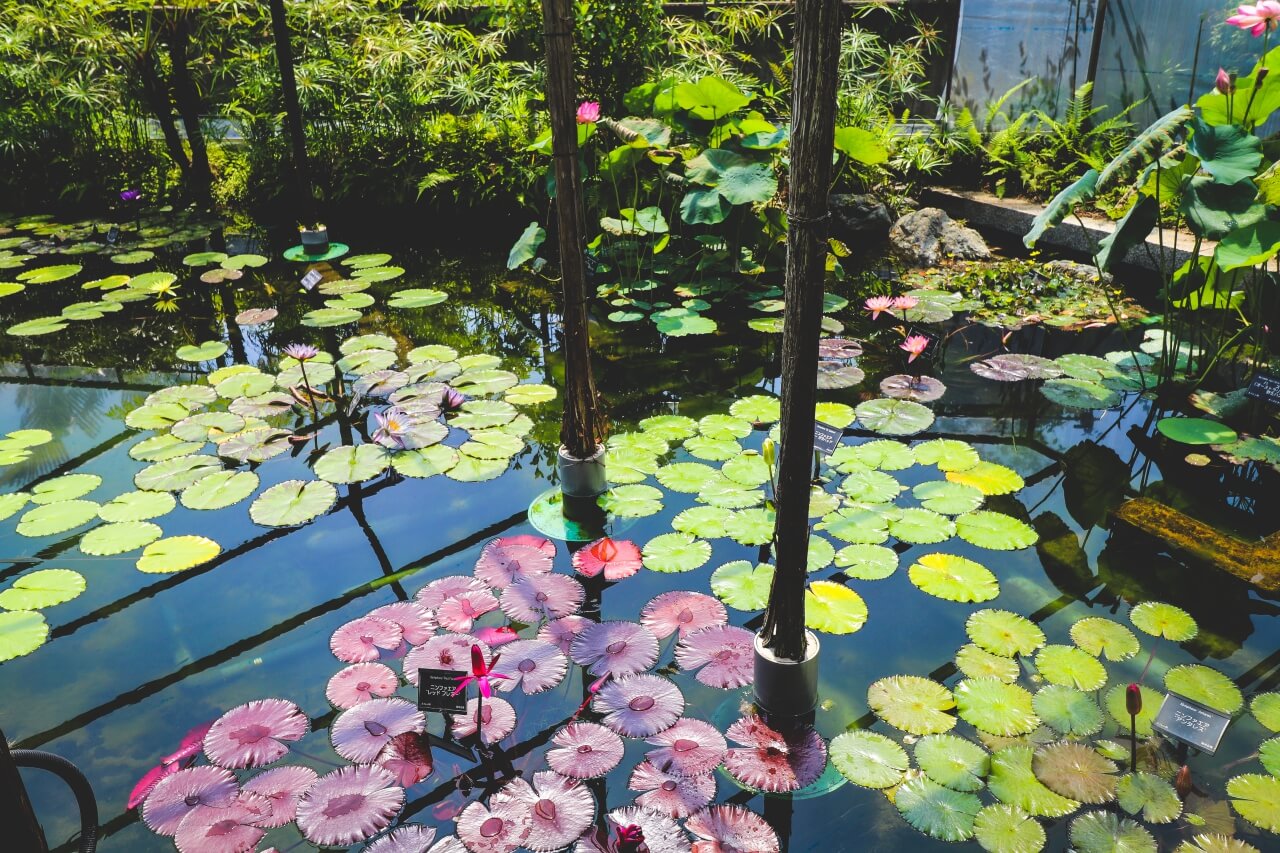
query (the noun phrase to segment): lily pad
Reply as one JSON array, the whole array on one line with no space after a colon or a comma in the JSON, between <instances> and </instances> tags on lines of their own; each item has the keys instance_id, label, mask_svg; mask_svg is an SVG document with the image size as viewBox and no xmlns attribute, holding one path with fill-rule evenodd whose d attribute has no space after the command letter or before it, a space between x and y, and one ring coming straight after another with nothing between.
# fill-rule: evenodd
<instances>
[{"instance_id":1,"label":"lily pad","mask_svg":"<svg viewBox=\"0 0 1280 853\"><path fill-rule=\"evenodd\" d=\"M66 328L66 318L60 317L44 317L15 324L8 327L6 332L11 335L23 337L28 336L38 336L57 332Z\"/></svg>"},{"instance_id":2,"label":"lily pad","mask_svg":"<svg viewBox=\"0 0 1280 853\"><path fill-rule=\"evenodd\" d=\"M764 492L757 489L750 489L721 475L707 481L698 494L698 500L713 506L736 509L741 509L757 505L764 500Z\"/></svg>"},{"instance_id":3,"label":"lily pad","mask_svg":"<svg viewBox=\"0 0 1280 853\"><path fill-rule=\"evenodd\" d=\"M79 596L86 588L85 578L77 572L66 569L43 569L18 577L9 588L0 591L0 607L10 611L37 610L67 602Z\"/></svg>"},{"instance_id":4,"label":"lily pad","mask_svg":"<svg viewBox=\"0 0 1280 853\"><path fill-rule=\"evenodd\" d=\"M219 441L228 435L242 430L246 426L244 418L229 412L205 412L193 415L174 424L171 431L174 436L185 441L202 443L208 440Z\"/></svg>"},{"instance_id":5,"label":"lily pad","mask_svg":"<svg viewBox=\"0 0 1280 853\"><path fill-rule=\"evenodd\" d=\"M1215 669L1199 664L1184 664L1170 669L1165 676L1164 683L1167 690L1219 711L1224 714L1232 715L1243 707L1244 700L1240 690L1231 679Z\"/></svg>"},{"instance_id":6,"label":"lily pad","mask_svg":"<svg viewBox=\"0 0 1280 853\"><path fill-rule=\"evenodd\" d=\"M445 472L445 476L459 482L480 482L494 479L505 472L510 462L510 457L487 459L469 455L460 452L456 464Z\"/></svg>"},{"instance_id":7,"label":"lily pad","mask_svg":"<svg viewBox=\"0 0 1280 853\"><path fill-rule=\"evenodd\" d=\"M1044 829L1038 822L1021 809L1007 804L994 804L984 807L978 814L974 825L975 837L981 847L989 853L1036 853L1044 848L1047 839Z\"/></svg>"},{"instance_id":8,"label":"lily pad","mask_svg":"<svg viewBox=\"0 0 1280 853\"><path fill-rule=\"evenodd\" d=\"M673 529L706 539L721 538L727 536L725 526L732 514L731 510L719 507L696 506L685 510L676 515L672 522Z\"/></svg>"},{"instance_id":9,"label":"lily pad","mask_svg":"<svg viewBox=\"0 0 1280 853\"><path fill-rule=\"evenodd\" d=\"M970 513L982 505L985 497L981 491L973 486L947 481L926 481L915 486L912 491L913 496L921 502L922 507L937 513L955 516Z\"/></svg>"},{"instance_id":10,"label":"lily pad","mask_svg":"<svg viewBox=\"0 0 1280 853\"><path fill-rule=\"evenodd\" d=\"M942 684L927 678L908 675L897 675L875 681L868 689L867 702L873 712L890 725L910 734L920 736L947 732L956 726L957 717L949 712L957 706L951 692Z\"/></svg>"},{"instance_id":11,"label":"lily pad","mask_svg":"<svg viewBox=\"0 0 1280 853\"><path fill-rule=\"evenodd\" d=\"M20 518L16 531L19 535L30 537L41 537L66 532L81 526L97 518L99 505L93 501L75 500L67 500L36 507L28 511Z\"/></svg>"},{"instance_id":12,"label":"lily pad","mask_svg":"<svg viewBox=\"0 0 1280 853\"><path fill-rule=\"evenodd\" d=\"M704 464L686 462L666 465L658 469L656 476L659 482L666 488L672 491L696 494L709 480L717 475L716 469Z\"/></svg>"},{"instance_id":13,"label":"lily pad","mask_svg":"<svg viewBox=\"0 0 1280 853\"><path fill-rule=\"evenodd\" d=\"M709 461L725 461L733 459L742 453L742 446L735 440L712 439L701 435L697 435L685 440L682 446L689 453L696 458Z\"/></svg>"},{"instance_id":14,"label":"lily pad","mask_svg":"<svg viewBox=\"0 0 1280 853\"><path fill-rule=\"evenodd\" d=\"M1062 375L1062 370L1053 360L1030 354L1003 353L981 361L971 363L970 368L972 372L984 378L999 381L1021 381L1031 379L1052 379Z\"/></svg>"},{"instance_id":15,"label":"lily pad","mask_svg":"<svg viewBox=\"0 0 1280 853\"><path fill-rule=\"evenodd\" d=\"M1007 737L1028 734L1036 729L1040 722L1033 709L1031 694L1021 687L994 679L966 679L957 685L954 692L960 717L978 729L993 735Z\"/></svg>"},{"instance_id":16,"label":"lily pad","mask_svg":"<svg viewBox=\"0 0 1280 853\"><path fill-rule=\"evenodd\" d=\"M197 345L188 345L177 348L175 355L180 359L191 362L200 362L213 360L226 353L228 348L226 344L220 341L207 341Z\"/></svg>"},{"instance_id":17,"label":"lily pad","mask_svg":"<svg viewBox=\"0 0 1280 853\"><path fill-rule=\"evenodd\" d=\"M663 494L659 489L646 485L636 484L617 486L598 498L598 505L607 512L622 518L639 518L655 514L661 510Z\"/></svg>"},{"instance_id":18,"label":"lily pad","mask_svg":"<svg viewBox=\"0 0 1280 853\"><path fill-rule=\"evenodd\" d=\"M164 532L159 525L144 521L127 521L101 525L89 531L80 539L79 545L81 552L94 556L109 556L139 549L160 538Z\"/></svg>"},{"instance_id":19,"label":"lily pad","mask_svg":"<svg viewBox=\"0 0 1280 853\"><path fill-rule=\"evenodd\" d=\"M442 303L448 299L448 294L442 291L428 288L417 288L397 291L387 301L388 306L394 308L410 309L427 307Z\"/></svg>"},{"instance_id":20,"label":"lily pad","mask_svg":"<svg viewBox=\"0 0 1280 853\"><path fill-rule=\"evenodd\" d=\"M1100 689L1106 684L1107 678L1106 670L1098 660L1081 649L1073 646L1051 644L1040 649L1035 658L1037 671L1048 683L1075 687L1082 690L1091 691Z\"/></svg>"},{"instance_id":21,"label":"lily pad","mask_svg":"<svg viewBox=\"0 0 1280 853\"><path fill-rule=\"evenodd\" d=\"M736 400L730 405L729 412L733 417L754 423L767 424L777 422L780 417L780 399L763 395L754 395Z\"/></svg>"},{"instance_id":22,"label":"lily pad","mask_svg":"<svg viewBox=\"0 0 1280 853\"><path fill-rule=\"evenodd\" d=\"M508 371L496 369L477 369L465 371L453 379L451 383L455 389L464 394L471 396L481 396L500 393L517 385L519 380L515 374Z\"/></svg>"},{"instance_id":23,"label":"lily pad","mask_svg":"<svg viewBox=\"0 0 1280 853\"><path fill-rule=\"evenodd\" d=\"M1273 833L1280 833L1280 778L1255 774L1244 774L1233 778L1227 784L1227 791L1231 798L1231 806L1246 820L1260 828ZM3 627L0 627L0 659L4 659Z\"/></svg>"},{"instance_id":24,"label":"lily pad","mask_svg":"<svg viewBox=\"0 0 1280 853\"><path fill-rule=\"evenodd\" d=\"M400 266L362 266L354 269L350 276L364 281L377 282L390 280L402 276L406 271Z\"/></svg>"},{"instance_id":25,"label":"lily pad","mask_svg":"<svg viewBox=\"0 0 1280 853\"><path fill-rule=\"evenodd\" d=\"M1040 393L1052 401L1066 407L1084 409L1104 409L1116 406L1121 402L1121 394L1098 382L1069 378L1047 380L1040 388Z\"/></svg>"},{"instance_id":26,"label":"lily pad","mask_svg":"<svg viewBox=\"0 0 1280 853\"><path fill-rule=\"evenodd\" d=\"M951 538L956 532L957 526L950 518L923 508L908 508L902 510L898 517L888 520L888 532L900 541L912 544L936 544Z\"/></svg>"},{"instance_id":27,"label":"lily pad","mask_svg":"<svg viewBox=\"0 0 1280 853\"><path fill-rule=\"evenodd\" d=\"M352 308L341 308L327 307L312 310L304 314L301 319L301 323L306 326L319 328L340 326L357 322L364 316L360 311Z\"/></svg>"},{"instance_id":28,"label":"lily pad","mask_svg":"<svg viewBox=\"0 0 1280 853\"><path fill-rule=\"evenodd\" d=\"M1143 820L1150 823L1167 823L1176 819L1182 812L1182 802L1175 790L1168 782L1150 773L1138 772L1126 774L1120 781L1117 790L1118 803L1123 810L1132 815L1140 815Z\"/></svg>"},{"instance_id":29,"label":"lily pad","mask_svg":"<svg viewBox=\"0 0 1280 853\"><path fill-rule=\"evenodd\" d=\"M717 414L705 416L698 421L698 429L701 434L707 437L720 440L739 439L744 438L752 432L752 426L750 422L729 415Z\"/></svg>"},{"instance_id":30,"label":"lily pad","mask_svg":"<svg viewBox=\"0 0 1280 853\"><path fill-rule=\"evenodd\" d=\"M908 754L897 743L880 734L864 730L839 733L829 744L830 760L842 776L854 784L865 788L884 789L899 784L910 765Z\"/></svg>"},{"instance_id":31,"label":"lily pad","mask_svg":"<svg viewBox=\"0 0 1280 853\"><path fill-rule=\"evenodd\" d=\"M710 580L711 590L726 604L738 610L749 611L763 610L767 602L775 571L772 565L766 564L752 565L748 560L739 560L724 564L714 571Z\"/></svg>"},{"instance_id":32,"label":"lily pad","mask_svg":"<svg viewBox=\"0 0 1280 853\"><path fill-rule=\"evenodd\" d=\"M910 448L900 441L888 439L870 441L848 448L850 452L845 457L861 467L889 471L906 469L916 464L916 457Z\"/></svg>"},{"instance_id":33,"label":"lily pad","mask_svg":"<svg viewBox=\"0 0 1280 853\"><path fill-rule=\"evenodd\" d=\"M958 792L942 786L925 777L919 777L906 782L897 788L893 802L905 820L917 830L931 837L950 842L964 841L973 837L975 819L982 806L981 801L973 794Z\"/></svg>"},{"instance_id":34,"label":"lily pad","mask_svg":"<svg viewBox=\"0 0 1280 853\"><path fill-rule=\"evenodd\" d=\"M850 544L835 552L834 564L849 577L864 580L877 580L887 578L897 570L899 563L898 553L891 548L875 544Z\"/></svg>"},{"instance_id":35,"label":"lily pad","mask_svg":"<svg viewBox=\"0 0 1280 853\"><path fill-rule=\"evenodd\" d=\"M866 428L878 433L890 435L911 435L927 430L934 420L934 413L922 404L906 400L882 398L861 403L855 409L857 420Z\"/></svg>"},{"instance_id":36,"label":"lily pad","mask_svg":"<svg viewBox=\"0 0 1280 853\"><path fill-rule=\"evenodd\" d=\"M1105 656L1108 661L1121 661L1129 659L1138 653L1140 646L1138 639L1128 628L1111 620L1101 617L1086 617L1075 622L1070 629L1071 639L1077 646L1095 657Z\"/></svg>"},{"instance_id":37,"label":"lily pad","mask_svg":"<svg viewBox=\"0 0 1280 853\"><path fill-rule=\"evenodd\" d=\"M1153 837L1137 823L1109 812L1094 811L1079 816L1072 821L1069 832L1072 848L1079 853L1156 853L1157 846Z\"/></svg>"},{"instance_id":38,"label":"lily pad","mask_svg":"<svg viewBox=\"0 0 1280 853\"><path fill-rule=\"evenodd\" d=\"M891 504L866 504L859 506L847 507L823 517L821 521L816 527L844 542L855 544L878 544L888 539L888 524L890 519L899 517L901 510Z\"/></svg>"},{"instance_id":39,"label":"lily pad","mask_svg":"<svg viewBox=\"0 0 1280 853\"><path fill-rule=\"evenodd\" d=\"M806 606L806 627L831 634L847 634L856 632L865 623L868 613L865 602L856 592L839 583L819 580L811 582L805 596Z\"/></svg>"},{"instance_id":40,"label":"lily pad","mask_svg":"<svg viewBox=\"0 0 1280 853\"><path fill-rule=\"evenodd\" d=\"M848 474L841 483L840 490L852 500L861 503L885 503L893 500L905 489L892 475L879 471L864 469L858 469Z\"/></svg>"},{"instance_id":41,"label":"lily pad","mask_svg":"<svg viewBox=\"0 0 1280 853\"><path fill-rule=\"evenodd\" d=\"M176 499L167 491L131 491L119 495L102 505L97 512L103 521L114 523L142 521L164 515L172 511L176 505Z\"/></svg>"},{"instance_id":42,"label":"lily pad","mask_svg":"<svg viewBox=\"0 0 1280 853\"><path fill-rule=\"evenodd\" d=\"M504 401L519 406L535 405L551 401L558 395L556 389L548 385L531 383L518 385L506 391L504 395Z\"/></svg>"},{"instance_id":43,"label":"lily pad","mask_svg":"<svg viewBox=\"0 0 1280 853\"><path fill-rule=\"evenodd\" d=\"M24 271L16 276L18 281L39 284L51 283L69 278L81 272L83 268L77 264L56 265L40 267Z\"/></svg>"},{"instance_id":44,"label":"lily pad","mask_svg":"<svg viewBox=\"0 0 1280 853\"><path fill-rule=\"evenodd\" d=\"M981 564L956 555L940 553L921 555L908 570L908 575L912 583L926 593L945 600L959 602L983 602L996 598L999 593L999 584L994 574Z\"/></svg>"},{"instance_id":45,"label":"lily pad","mask_svg":"<svg viewBox=\"0 0 1280 853\"><path fill-rule=\"evenodd\" d=\"M1089 804L1102 804L1116 798L1117 774L1118 766L1089 746L1071 741L1061 741L1036 750L1033 761L1033 770L1037 778L1049 789L1063 796Z\"/></svg>"},{"instance_id":46,"label":"lily pad","mask_svg":"<svg viewBox=\"0 0 1280 853\"><path fill-rule=\"evenodd\" d=\"M1033 770L1034 749L1025 745L1005 746L993 754L991 764L991 773L988 778L988 789L1002 802L1017 807L1034 816L1056 818L1070 814L1081 808L1081 803L1053 792L1037 779Z\"/></svg>"},{"instance_id":47,"label":"lily pad","mask_svg":"<svg viewBox=\"0 0 1280 853\"><path fill-rule=\"evenodd\" d=\"M219 264L228 258L227 253L219 252L210 251L206 252L199 252L186 255L182 260L183 264L189 266L204 266L212 264Z\"/></svg>"},{"instance_id":48,"label":"lily pad","mask_svg":"<svg viewBox=\"0 0 1280 853\"><path fill-rule=\"evenodd\" d=\"M229 507L248 497L256 490L259 483L258 475L249 471L219 471L201 479L181 492L180 500L184 507L195 510L215 510Z\"/></svg>"},{"instance_id":49,"label":"lily pad","mask_svg":"<svg viewBox=\"0 0 1280 853\"><path fill-rule=\"evenodd\" d=\"M256 524L271 527L287 527L305 524L327 512L337 500L337 492L332 484L319 480L307 481L289 480L266 489L250 506L249 515Z\"/></svg>"},{"instance_id":50,"label":"lily pad","mask_svg":"<svg viewBox=\"0 0 1280 853\"><path fill-rule=\"evenodd\" d=\"M968 678L994 678L1007 683L1014 683L1022 672L1016 659L991 653L973 643L962 646L958 651L955 660L957 668Z\"/></svg>"},{"instance_id":51,"label":"lily pad","mask_svg":"<svg viewBox=\"0 0 1280 853\"><path fill-rule=\"evenodd\" d=\"M642 551L644 566L654 571L666 573L691 571L705 564L711 555L711 544L687 534L678 532L657 535L645 544Z\"/></svg>"},{"instance_id":52,"label":"lily pad","mask_svg":"<svg viewBox=\"0 0 1280 853\"><path fill-rule=\"evenodd\" d=\"M1189 613L1173 605L1162 602L1149 601L1141 603L1131 609L1129 615L1130 620L1137 628L1150 635L1164 638L1176 642L1183 642L1193 639L1198 633L1198 626Z\"/></svg>"},{"instance_id":53,"label":"lily pad","mask_svg":"<svg viewBox=\"0 0 1280 853\"><path fill-rule=\"evenodd\" d=\"M724 525L725 535L742 545L753 546L763 545L772 541L775 523L775 516L773 510L765 508L751 508L733 512Z\"/></svg>"},{"instance_id":54,"label":"lily pad","mask_svg":"<svg viewBox=\"0 0 1280 853\"><path fill-rule=\"evenodd\" d=\"M262 255L254 254L239 254L227 258L219 262L220 267L226 270L241 270L245 268L256 268L264 266L268 263L268 259Z\"/></svg>"},{"instance_id":55,"label":"lily pad","mask_svg":"<svg viewBox=\"0 0 1280 853\"><path fill-rule=\"evenodd\" d=\"M1179 417L1167 417L1156 422L1156 429L1167 438L1183 444L1194 445L1230 444L1237 441L1239 437L1235 430L1219 422L1201 418Z\"/></svg>"},{"instance_id":56,"label":"lily pad","mask_svg":"<svg viewBox=\"0 0 1280 853\"><path fill-rule=\"evenodd\" d=\"M1096 701L1089 695L1075 687L1051 684L1040 689L1033 697L1033 709L1044 722L1063 736L1081 738L1093 735L1102 730L1104 719L1103 714Z\"/></svg>"},{"instance_id":57,"label":"lily pad","mask_svg":"<svg viewBox=\"0 0 1280 853\"><path fill-rule=\"evenodd\" d=\"M392 467L403 476L413 478L426 478L446 473L458 463L460 456L454 448L439 444L431 446L394 453L391 460Z\"/></svg>"},{"instance_id":58,"label":"lily pad","mask_svg":"<svg viewBox=\"0 0 1280 853\"><path fill-rule=\"evenodd\" d=\"M219 456L243 462L261 462L284 453L290 448L289 432L269 427L262 427L235 433L218 444L217 452Z\"/></svg>"},{"instance_id":59,"label":"lily pad","mask_svg":"<svg viewBox=\"0 0 1280 853\"><path fill-rule=\"evenodd\" d=\"M222 464L217 458L203 455L192 455L169 459L152 464L135 475L134 482L137 488L144 491L182 491L202 478L222 469Z\"/></svg>"},{"instance_id":60,"label":"lily pad","mask_svg":"<svg viewBox=\"0 0 1280 853\"><path fill-rule=\"evenodd\" d=\"M934 439L917 444L912 450L917 462L922 465L934 465L942 472L966 471L978 465L981 460L975 448L967 442L954 439Z\"/></svg>"},{"instance_id":61,"label":"lily pad","mask_svg":"<svg viewBox=\"0 0 1280 853\"><path fill-rule=\"evenodd\" d=\"M184 535L165 538L152 543L146 547L135 566L141 571L147 573L172 573L187 570L208 562L218 556L222 548L214 541L205 537L193 535Z\"/></svg>"},{"instance_id":62,"label":"lily pad","mask_svg":"<svg viewBox=\"0 0 1280 853\"><path fill-rule=\"evenodd\" d=\"M1142 709L1136 718L1136 732L1139 737L1150 737L1153 733L1152 724L1164 699L1164 694L1144 685L1140 685L1142 700ZM1110 688L1104 696L1103 705L1115 721L1127 732L1131 721L1126 702L1126 684L1117 684Z\"/></svg>"},{"instance_id":63,"label":"lily pad","mask_svg":"<svg viewBox=\"0 0 1280 853\"><path fill-rule=\"evenodd\" d=\"M97 488L102 482L102 477L91 474L67 474L41 482L30 489L30 502L37 504L50 504L82 497Z\"/></svg>"},{"instance_id":64,"label":"lily pad","mask_svg":"<svg viewBox=\"0 0 1280 853\"><path fill-rule=\"evenodd\" d=\"M1276 692L1259 694L1253 698L1250 708L1253 715L1262 726L1272 732L1280 732L1280 693Z\"/></svg>"},{"instance_id":65,"label":"lily pad","mask_svg":"<svg viewBox=\"0 0 1280 853\"><path fill-rule=\"evenodd\" d=\"M985 461L980 462L963 470L951 470L946 472L946 480L953 482L971 486L980 490L984 495L993 496L1008 494L1021 490L1025 484L1023 478L1012 469L1002 465Z\"/></svg>"},{"instance_id":66,"label":"lily pad","mask_svg":"<svg viewBox=\"0 0 1280 853\"><path fill-rule=\"evenodd\" d=\"M966 632L972 641L989 652L1010 657L1018 654L1029 655L1047 642L1044 633L1037 625L1025 617L1005 610L987 609L974 612L966 622Z\"/></svg>"},{"instance_id":67,"label":"lily pad","mask_svg":"<svg viewBox=\"0 0 1280 853\"><path fill-rule=\"evenodd\" d=\"M49 627L43 616L38 612L22 610L0 612L0 662L7 661L31 653L44 644L48 637Z\"/></svg>"},{"instance_id":68,"label":"lily pad","mask_svg":"<svg viewBox=\"0 0 1280 853\"><path fill-rule=\"evenodd\" d=\"M314 465L314 472L320 479L337 484L347 484L361 482L374 478L385 471L390 461L386 450L378 445L365 444L353 447L345 446L334 448L323 455Z\"/></svg>"},{"instance_id":69,"label":"lily pad","mask_svg":"<svg viewBox=\"0 0 1280 853\"><path fill-rule=\"evenodd\" d=\"M924 737L916 743L914 752L919 768L933 781L951 789L964 792L976 792L984 786L984 779L990 769L990 756L982 747L970 741L952 734L936 734Z\"/></svg>"}]
</instances>

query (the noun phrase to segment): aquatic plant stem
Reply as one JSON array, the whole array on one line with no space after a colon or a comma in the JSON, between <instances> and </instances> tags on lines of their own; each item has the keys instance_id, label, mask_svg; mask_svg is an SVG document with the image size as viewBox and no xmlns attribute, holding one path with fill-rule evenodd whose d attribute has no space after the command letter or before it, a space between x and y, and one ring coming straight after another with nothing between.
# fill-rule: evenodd
<instances>
[{"instance_id":1,"label":"aquatic plant stem","mask_svg":"<svg viewBox=\"0 0 1280 853\"><path fill-rule=\"evenodd\" d=\"M315 394L309 382L305 368L305 361L299 361L300 374L307 393L307 397L313 413L313 423L318 422L319 420L318 408L315 401Z\"/></svg>"}]
</instances>

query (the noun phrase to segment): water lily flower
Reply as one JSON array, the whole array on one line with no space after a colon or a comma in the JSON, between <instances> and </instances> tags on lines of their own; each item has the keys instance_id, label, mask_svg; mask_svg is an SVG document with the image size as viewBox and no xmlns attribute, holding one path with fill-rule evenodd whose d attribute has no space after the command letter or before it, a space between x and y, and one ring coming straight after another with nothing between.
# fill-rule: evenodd
<instances>
[{"instance_id":1,"label":"water lily flower","mask_svg":"<svg viewBox=\"0 0 1280 853\"><path fill-rule=\"evenodd\" d=\"M1237 10L1238 14L1232 16L1227 19L1227 23L1250 31L1253 36L1257 37L1267 31L1276 29L1280 13L1280 3L1275 0L1260 0L1256 5L1240 5Z\"/></svg>"},{"instance_id":2,"label":"water lily flower","mask_svg":"<svg viewBox=\"0 0 1280 853\"><path fill-rule=\"evenodd\" d=\"M917 306L919 302L918 298L910 295L900 295L893 298L892 303L893 308L904 311Z\"/></svg>"},{"instance_id":3,"label":"water lily flower","mask_svg":"<svg viewBox=\"0 0 1280 853\"><path fill-rule=\"evenodd\" d=\"M452 411L458 409L467 399L465 395L450 386L443 393L440 403L440 408L444 411Z\"/></svg>"},{"instance_id":4,"label":"water lily flower","mask_svg":"<svg viewBox=\"0 0 1280 853\"><path fill-rule=\"evenodd\" d=\"M894 298L887 296L875 296L867 299L864 303L864 308L871 312L873 321L877 318L880 313L894 307Z\"/></svg>"},{"instance_id":5,"label":"water lily flower","mask_svg":"<svg viewBox=\"0 0 1280 853\"><path fill-rule=\"evenodd\" d=\"M598 121L601 113L599 102L589 101L584 101L579 106L577 110L576 117L577 122L581 124L593 123ZM1272 2L1272 0L1263 0L1263 2Z\"/></svg>"},{"instance_id":6,"label":"water lily flower","mask_svg":"<svg viewBox=\"0 0 1280 853\"><path fill-rule=\"evenodd\" d=\"M131 188L120 192L119 197L122 201L129 202L138 201L141 197L141 191L138 189Z\"/></svg>"},{"instance_id":7,"label":"water lily flower","mask_svg":"<svg viewBox=\"0 0 1280 853\"><path fill-rule=\"evenodd\" d=\"M404 449L406 445L405 437L415 425L413 419L402 409L398 407L392 407L380 413L374 412L374 418L378 425L372 437L375 442L386 447L392 447Z\"/></svg>"},{"instance_id":8,"label":"water lily flower","mask_svg":"<svg viewBox=\"0 0 1280 853\"><path fill-rule=\"evenodd\" d=\"M472 669L471 674L465 674L456 678L459 684L452 695L457 695L462 692L473 682L478 684L480 692L485 698L489 698L493 695L492 690L491 679L506 679L510 676L497 672L493 669L500 657L499 653L495 654L486 665L483 652L479 645L473 644L471 649Z\"/></svg>"},{"instance_id":9,"label":"water lily flower","mask_svg":"<svg viewBox=\"0 0 1280 853\"><path fill-rule=\"evenodd\" d=\"M1215 78L1215 87L1218 92L1224 95L1229 94L1234 88L1234 81L1230 75L1224 69L1220 67Z\"/></svg>"},{"instance_id":10,"label":"water lily flower","mask_svg":"<svg viewBox=\"0 0 1280 853\"><path fill-rule=\"evenodd\" d=\"M909 353L908 363L912 362L918 357L926 351L930 343L927 337L920 335L910 335L899 347Z\"/></svg>"},{"instance_id":11,"label":"water lily flower","mask_svg":"<svg viewBox=\"0 0 1280 853\"><path fill-rule=\"evenodd\" d=\"M319 353L318 347L306 344L295 343L285 346L283 350L284 354L300 362L304 362L315 358Z\"/></svg>"}]
</instances>

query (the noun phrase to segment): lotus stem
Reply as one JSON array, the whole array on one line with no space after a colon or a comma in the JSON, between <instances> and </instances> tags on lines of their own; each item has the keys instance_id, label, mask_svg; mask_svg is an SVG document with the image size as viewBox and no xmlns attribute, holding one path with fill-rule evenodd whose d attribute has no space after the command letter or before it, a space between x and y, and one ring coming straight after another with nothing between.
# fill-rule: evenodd
<instances>
[{"instance_id":1,"label":"lotus stem","mask_svg":"<svg viewBox=\"0 0 1280 853\"><path fill-rule=\"evenodd\" d=\"M305 366L305 359L299 362L300 373L304 386L307 392L308 400L311 407L315 421L319 420L318 408L315 401L315 395L306 373Z\"/></svg>"}]
</instances>

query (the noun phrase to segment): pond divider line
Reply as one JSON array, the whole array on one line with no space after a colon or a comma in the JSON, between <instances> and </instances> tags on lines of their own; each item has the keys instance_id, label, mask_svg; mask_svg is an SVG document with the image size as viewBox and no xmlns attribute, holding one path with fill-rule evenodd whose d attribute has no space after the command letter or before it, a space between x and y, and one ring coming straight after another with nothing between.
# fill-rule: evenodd
<instances>
[{"instance_id":1,"label":"pond divider line","mask_svg":"<svg viewBox=\"0 0 1280 853\"><path fill-rule=\"evenodd\" d=\"M242 639L159 678L153 679L55 726L22 739L14 744L15 748L37 748L122 708L137 703L190 676L224 662L383 587L413 575L440 560L485 541L527 519L527 511L522 510L411 563L394 575L375 578L274 625L259 633Z\"/></svg>"},{"instance_id":2,"label":"pond divider line","mask_svg":"<svg viewBox=\"0 0 1280 853\"><path fill-rule=\"evenodd\" d=\"M131 383L120 381L88 382L81 380L40 377L0 376L0 384L30 385L52 387L67 387L144 392L150 393L161 390L167 386L142 383Z\"/></svg>"}]
</instances>

